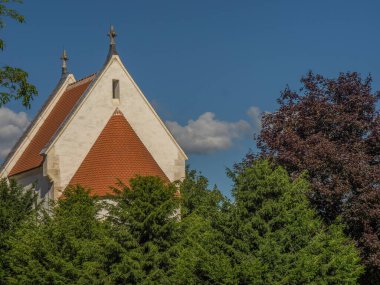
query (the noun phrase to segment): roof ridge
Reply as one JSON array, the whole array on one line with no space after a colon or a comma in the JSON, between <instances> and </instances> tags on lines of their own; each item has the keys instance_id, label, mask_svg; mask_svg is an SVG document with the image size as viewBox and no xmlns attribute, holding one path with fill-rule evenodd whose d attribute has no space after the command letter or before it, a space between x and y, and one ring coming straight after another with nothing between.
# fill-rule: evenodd
<instances>
[{"instance_id":1,"label":"roof ridge","mask_svg":"<svg viewBox=\"0 0 380 285\"><path fill-rule=\"evenodd\" d=\"M93 79L93 78L96 74L97 73L93 73L89 75L76 81L72 83L67 86L66 90L70 88L70 89L79 85L86 83L91 80Z\"/></svg>"},{"instance_id":2,"label":"roof ridge","mask_svg":"<svg viewBox=\"0 0 380 285\"><path fill-rule=\"evenodd\" d=\"M123 114L120 110L119 108L116 108L112 116L116 116L121 115L123 116Z\"/></svg>"}]
</instances>

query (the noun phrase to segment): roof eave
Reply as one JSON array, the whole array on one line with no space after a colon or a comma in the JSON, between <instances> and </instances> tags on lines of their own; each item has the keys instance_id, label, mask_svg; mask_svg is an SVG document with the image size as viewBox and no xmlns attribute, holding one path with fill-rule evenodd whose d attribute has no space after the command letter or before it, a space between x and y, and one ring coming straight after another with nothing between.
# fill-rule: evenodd
<instances>
[{"instance_id":1,"label":"roof eave","mask_svg":"<svg viewBox=\"0 0 380 285\"><path fill-rule=\"evenodd\" d=\"M6 157L0 168L0 174L4 174L3 173L6 167L9 162L21 145L33 128L36 123L40 118L43 113L50 104L55 97L56 95L70 78L75 82L75 78L73 74L69 73L62 75L59 81L53 90L32 121L27 128L23 133L23 134L18 140Z\"/></svg>"}]
</instances>

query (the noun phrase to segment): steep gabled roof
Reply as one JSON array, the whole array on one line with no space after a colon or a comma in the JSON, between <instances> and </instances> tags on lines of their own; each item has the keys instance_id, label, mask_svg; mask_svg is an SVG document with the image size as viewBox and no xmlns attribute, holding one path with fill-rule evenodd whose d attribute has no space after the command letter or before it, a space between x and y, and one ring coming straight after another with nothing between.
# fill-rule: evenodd
<instances>
[{"instance_id":1,"label":"steep gabled roof","mask_svg":"<svg viewBox=\"0 0 380 285\"><path fill-rule=\"evenodd\" d=\"M85 187L91 188L94 195L103 196L111 191L109 186L115 186L118 178L128 185L129 180L137 175L146 176L158 176L168 182L169 180L135 132L122 113L117 109L111 117L75 174L70 182L71 185L80 184Z\"/></svg>"},{"instance_id":2,"label":"steep gabled roof","mask_svg":"<svg viewBox=\"0 0 380 285\"><path fill-rule=\"evenodd\" d=\"M62 95L41 126L11 170L8 175L10 177L15 175L41 166L43 162L43 157L40 153L62 123L80 97L85 91L96 75L92 75L68 85L65 91Z\"/></svg>"},{"instance_id":3,"label":"steep gabled roof","mask_svg":"<svg viewBox=\"0 0 380 285\"><path fill-rule=\"evenodd\" d=\"M153 108L144 95L133 79L130 75L121 61L116 50L115 44L110 44L109 50L106 61L100 71L95 74L95 76L85 92L82 94L57 130L48 142L44 148L41 153L45 155L67 125L70 120L75 114L81 106L81 105L86 99L87 95L91 93L92 90L100 79L104 73L111 64L113 60L118 61L125 73L131 81L140 94L147 105L160 123L163 128L176 146L184 158L187 160L188 158L187 156L172 134Z\"/></svg>"},{"instance_id":4,"label":"steep gabled roof","mask_svg":"<svg viewBox=\"0 0 380 285\"><path fill-rule=\"evenodd\" d=\"M59 91L64 85L69 76L69 75L65 74L67 75L62 76L60 80L49 96L48 98L35 116L31 123L28 126L21 137L17 140L16 144L14 145L9 153L6 157L0 168L0 173L3 171L7 164L15 154L17 150L21 145L24 141L25 139L35 126L37 122L41 117L44 112L48 107L54 99Z\"/></svg>"},{"instance_id":5,"label":"steep gabled roof","mask_svg":"<svg viewBox=\"0 0 380 285\"><path fill-rule=\"evenodd\" d=\"M116 50L115 39L116 34L112 26L110 32L110 44L108 56L101 70L95 74L69 85L66 84L75 80L72 74L67 75L66 65L67 57L65 50L62 56L63 63L62 68L62 78L56 89L42 109L41 114L37 116L14 149L16 151L11 153L0 171L1 175L10 177L42 166L45 156L49 157L50 150L61 137L77 114L97 85L102 79L104 74L112 67L114 63L120 65L121 69L127 77L152 113L167 134L169 139L179 151L179 153L185 160L187 157L170 132L149 103L139 88L129 74L119 57ZM160 156L157 157L157 149L152 155L143 144L123 115L121 115L131 131L128 131L130 137L136 137L140 143L135 145L136 149L143 150L142 156L148 161L145 168L144 163L140 163L139 168L135 170L131 169L133 174L150 175L157 175L168 181L170 181L163 170L170 172L165 166ZM109 176L113 179L117 177L127 182L132 177L128 176ZM140 135L146 139L146 134L138 130ZM67 183L73 173L69 176L65 178L64 183ZM152 146L150 140L147 145L152 152ZM109 185L114 185L114 181L108 181L107 190ZM78 169L76 175L82 172L84 167L82 163L82 170ZM43 175L53 176L48 171ZM74 176L71 183L77 183ZM134 123L133 118L129 118L133 126ZM130 157L129 164L134 160ZM99 192L106 190L94 189ZM137 163L141 157L136 157ZM81 181L77 181L86 186L93 186L83 184ZM70 80L63 81L65 78L69 78ZM105 116L103 123L108 119ZM161 168L155 160L155 159L160 163ZM105 152L110 150L106 147Z\"/></svg>"},{"instance_id":6,"label":"steep gabled roof","mask_svg":"<svg viewBox=\"0 0 380 285\"><path fill-rule=\"evenodd\" d=\"M62 130L78 108L80 107L81 103L85 100L87 93L89 93L92 88L96 83L106 69L114 56L119 54L116 49L115 39L116 35L113 25L111 25L108 35L110 37L110 41L109 50L107 55L106 60L101 69L97 73L93 74L92 80L85 91L80 95L65 118L46 144L44 148L41 150L41 154L45 154L45 151L52 145L54 141L59 135Z\"/></svg>"}]
</instances>

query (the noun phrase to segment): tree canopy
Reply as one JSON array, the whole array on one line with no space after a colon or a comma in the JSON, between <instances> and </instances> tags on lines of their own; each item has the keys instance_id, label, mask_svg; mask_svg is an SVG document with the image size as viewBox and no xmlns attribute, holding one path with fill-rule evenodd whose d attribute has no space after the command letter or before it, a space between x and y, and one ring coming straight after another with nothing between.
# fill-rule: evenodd
<instances>
[{"instance_id":1,"label":"tree canopy","mask_svg":"<svg viewBox=\"0 0 380 285\"><path fill-rule=\"evenodd\" d=\"M233 232L244 250L251 258L242 260L249 264L241 271L246 274L246 284L355 284L363 269L358 264L360 260L354 245L344 234L342 225L336 224L328 226L324 224L315 211L309 204L306 196L310 187L306 179L302 176L292 182L286 171L281 167L272 168L268 161L259 160L242 172L234 176L235 184L233 191L236 201L235 226ZM251 279L260 276L259 280Z\"/></svg>"},{"instance_id":2,"label":"tree canopy","mask_svg":"<svg viewBox=\"0 0 380 285\"><path fill-rule=\"evenodd\" d=\"M298 92L286 88L282 93L278 101L279 109L272 113L264 114L262 122L262 130L258 139L258 145L261 151L261 156L268 158L276 163L285 167L294 178L306 171L312 186L309 196L310 200L327 223L334 223L337 217L341 215L350 236L354 238L359 246L367 268L367 275L365 284L372 282L377 285L380 281L380 211L380 120L379 113L376 107L379 97L378 93L372 91L371 84L371 76L363 79L356 73L343 73L333 80L311 72L301 79L302 87ZM249 165L253 157L248 155L244 165Z\"/></svg>"},{"instance_id":3,"label":"tree canopy","mask_svg":"<svg viewBox=\"0 0 380 285\"><path fill-rule=\"evenodd\" d=\"M281 166L273 169L267 161L259 161L245 171L234 176L235 185L233 191L236 201L232 202L227 199L216 189L209 190L207 179L193 171L188 171L186 180L178 184L165 183L159 177L137 177L131 180L128 187L121 182L114 195L103 199L91 196L90 191L78 186L68 188L49 214L35 215L18 226L8 240L9 250L3 255L8 266L4 276L7 284L343 284L355 284L363 270L358 253L352 241L344 235L343 226L339 224L325 225L310 206L306 195L310 184L302 177L293 182ZM179 186L181 195L176 194Z\"/></svg>"},{"instance_id":4,"label":"tree canopy","mask_svg":"<svg viewBox=\"0 0 380 285\"><path fill-rule=\"evenodd\" d=\"M33 217L37 210L37 195L33 189L27 190L23 189L23 187L17 184L16 181L12 180L8 183L5 179L1 179L0 182L0 258L0 284L4 284L4 279L10 266L3 257L6 256L11 248L8 243L9 240L20 227L25 220L28 220L31 216Z\"/></svg>"}]
</instances>

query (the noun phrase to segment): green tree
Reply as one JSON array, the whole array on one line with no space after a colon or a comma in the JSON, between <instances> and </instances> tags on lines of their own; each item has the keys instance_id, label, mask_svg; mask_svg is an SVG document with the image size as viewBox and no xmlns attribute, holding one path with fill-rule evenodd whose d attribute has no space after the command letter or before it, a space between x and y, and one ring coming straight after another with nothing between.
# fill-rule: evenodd
<instances>
[{"instance_id":1,"label":"green tree","mask_svg":"<svg viewBox=\"0 0 380 285\"><path fill-rule=\"evenodd\" d=\"M213 189L208 189L209 186L208 179L202 175L198 174L196 170L191 170L187 168L185 178L179 185L181 201L181 217L184 218L192 214L196 214L201 216L210 220L218 220L215 216L226 210L231 204L215 186Z\"/></svg>"},{"instance_id":2,"label":"green tree","mask_svg":"<svg viewBox=\"0 0 380 285\"><path fill-rule=\"evenodd\" d=\"M380 284L380 158L380 114L378 108L380 93L372 90L372 77L362 78L355 72L339 74L338 78L329 78L310 72L301 79L302 87L299 91L294 91L287 88L283 91L278 101L280 107L276 112L265 114L262 121L262 129L258 141L262 156L268 158L285 167L293 177L297 177L300 173L307 171L311 184L309 199L322 217L328 222L333 222L337 216L342 216L344 222L347 226L347 232L356 242L360 250L367 270L362 284Z\"/></svg>"},{"instance_id":3,"label":"green tree","mask_svg":"<svg viewBox=\"0 0 380 285\"><path fill-rule=\"evenodd\" d=\"M20 68L8 66L7 65L0 68L0 107L6 104L12 100L21 100L23 106L29 108L31 102L38 93L36 87L28 82L28 73ZM10 8L10 3L22 3L22 0L0 0L0 29L3 29L5 26L5 22L4 18L9 18L21 23L25 23L25 18L14 9ZM0 49L3 50L5 46L4 40L1 37L0 42Z\"/></svg>"},{"instance_id":4,"label":"green tree","mask_svg":"<svg viewBox=\"0 0 380 285\"><path fill-rule=\"evenodd\" d=\"M326 226L309 204L306 196L309 186L304 177L292 182L286 171L280 167L272 169L267 161L258 161L252 166L234 175L235 186L233 191L236 201L231 204L217 189L209 190L207 179L188 170L186 180L179 184L164 183L159 177L137 177L131 180L128 187L121 183L114 196L108 197L102 202L80 186L68 188L49 215L31 216L8 240L9 249L4 257L8 264L8 270L5 281L9 284L354 284L363 270L358 253L353 244L343 233L342 225L336 224ZM182 192L178 195L178 186Z\"/></svg>"},{"instance_id":5,"label":"green tree","mask_svg":"<svg viewBox=\"0 0 380 285\"><path fill-rule=\"evenodd\" d=\"M179 232L181 237L172 250L170 268L168 275L170 280L169 284L237 284L237 278L229 255L226 254L228 246L225 241L225 237L222 232L213 226L211 221L202 217L197 214L191 214L182 220L179 224Z\"/></svg>"},{"instance_id":6,"label":"green tree","mask_svg":"<svg viewBox=\"0 0 380 285\"><path fill-rule=\"evenodd\" d=\"M112 197L115 203L110 207L110 214L108 219L114 230L112 232L115 238L125 250L120 263L113 266L112 279L116 284L201 284L232 283L234 276L229 257L225 255L223 249L224 239L221 233L214 227L218 222L218 214L223 196L215 189L211 191L207 190L207 179L202 176L198 176L195 171L187 171L187 177L180 185L174 184L166 184L157 177L138 177L130 181L130 187L121 184L121 189L116 190L117 196ZM178 195L178 186L180 190L180 195Z\"/></svg>"},{"instance_id":7,"label":"green tree","mask_svg":"<svg viewBox=\"0 0 380 285\"><path fill-rule=\"evenodd\" d=\"M181 220L178 226L178 230L180 238L173 251L175 253L171 260L171 269L169 273L171 284L236 284L237 279L230 256L232 248L228 243L228 238L225 234L231 203L215 187L211 190L208 189L208 180L204 176L200 175L194 170L187 169L184 181L180 184Z\"/></svg>"},{"instance_id":8,"label":"green tree","mask_svg":"<svg viewBox=\"0 0 380 285\"><path fill-rule=\"evenodd\" d=\"M124 250L119 263L114 264L112 274L112 280L117 284L168 284L168 279L167 274L169 267L173 245L177 242L179 237L177 229L179 216L178 217L179 202L175 195L177 189L174 184L166 184L158 177L136 177L129 182L130 186L127 186L121 182L119 189L114 189L116 195L109 198L114 201L109 207L109 212L108 221L114 230L112 232L113 236Z\"/></svg>"},{"instance_id":9,"label":"green tree","mask_svg":"<svg viewBox=\"0 0 380 285\"><path fill-rule=\"evenodd\" d=\"M121 253L121 248L109 235L109 230L99 217L99 204L96 198L90 196L89 191L79 186L67 189L54 207L50 215L44 215L37 219L32 219L17 231L15 235L9 240L11 249L6 256L10 269L6 280L8 284L111 284L110 277L111 266L115 263Z\"/></svg>"},{"instance_id":10,"label":"green tree","mask_svg":"<svg viewBox=\"0 0 380 285\"><path fill-rule=\"evenodd\" d=\"M233 191L236 201L234 234L239 243L235 241L235 245L244 253L239 270L242 277L241 284L356 284L359 277L363 271L358 252L353 243L343 234L343 227L339 224L325 226L323 222L317 215L316 211L311 208L306 195L309 190L309 185L306 179L302 176L293 182L282 167L271 168L269 162L260 160L234 176L235 184Z\"/></svg>"},{"instance_id":11,"label":"green tree","mask_svg":"<svg viewBox=\"0 0 380 285\"><path fill-rule=\"evenodd\" d=\"M10 249L8 242L10 237L12 237L24 221L31 216L36 211L37 201L37 195L33 189L25 190L13 180L8 182L5 178L0 181L0 258L0 284L3 284L8 269L8 265L3 257L7 254Z\"/></svg>"}]
</instances>

